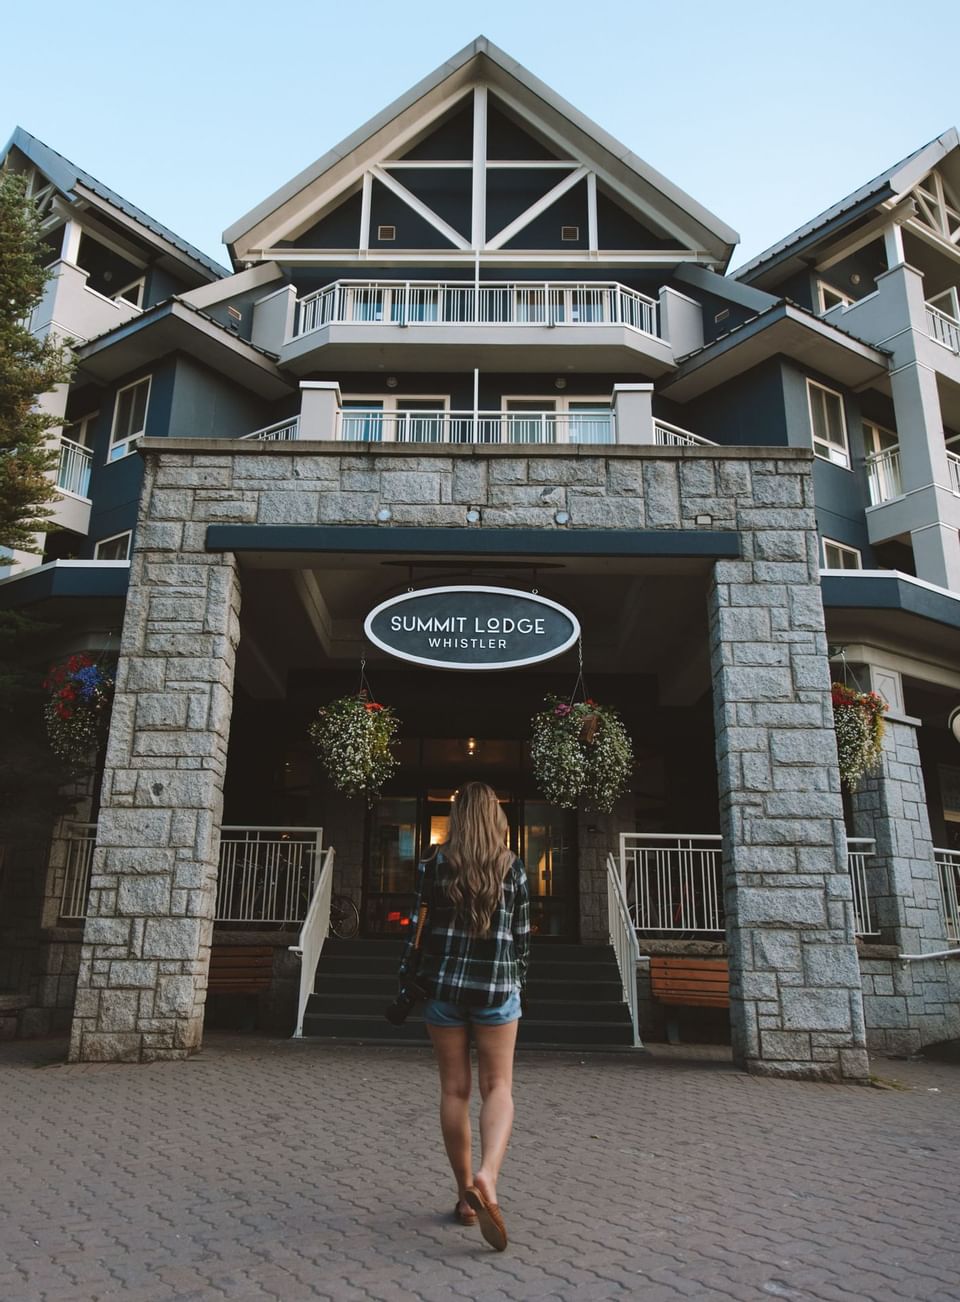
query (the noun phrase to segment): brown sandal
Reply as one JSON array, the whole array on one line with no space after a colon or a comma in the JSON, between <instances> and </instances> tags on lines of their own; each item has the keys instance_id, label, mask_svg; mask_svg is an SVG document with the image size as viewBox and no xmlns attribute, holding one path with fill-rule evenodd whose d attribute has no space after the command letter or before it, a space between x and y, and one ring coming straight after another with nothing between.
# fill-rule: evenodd
<instances>
[{"instance_id":1,"label":"brown sandal","mask_svg":"<svg viewBox=\"0 0 960 1302\"><path fill-rule=\"evenodd\" d=\"M476 1225L478 1220L478 1215L473 1210L463 1211L460 1206L459 1200L455 1205L453 1219L458 1222L461 1226L472 1227Z\"/></svg>"},{"instance_id":2,"label":"brown sandal","mask_svg":"<svg viewBox=\"0 0 960 1302\"><path fill-rule=\"evenodd\" d=\"M464 1198L476 1212L482 1234L485 1240L495 1249L502 1252L506 1249L508 1240L506 1229L498 1204L487 1202L480 1191L475 1187L469 1187L464 1194Z\"/></svg>"}]
</instances>

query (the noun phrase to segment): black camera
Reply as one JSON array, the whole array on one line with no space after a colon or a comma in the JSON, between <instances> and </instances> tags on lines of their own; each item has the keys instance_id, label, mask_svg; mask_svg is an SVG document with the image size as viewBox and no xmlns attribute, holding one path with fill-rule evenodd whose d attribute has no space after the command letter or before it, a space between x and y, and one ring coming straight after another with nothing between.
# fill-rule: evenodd
<instances>
[{"instance_id":1,"label":"black camera","mask_svg":"<svg viewBox=\"0 0 960 1302\"><path fill-rule=\"evenodd\" d=\"M404 1023L418 1001L429 997L428 992L415 981L409 983L402 988L393 1002L386 1007L384 1014L387 1020L394 1025L400 1026Z\"/></svg>"}]
</instances>

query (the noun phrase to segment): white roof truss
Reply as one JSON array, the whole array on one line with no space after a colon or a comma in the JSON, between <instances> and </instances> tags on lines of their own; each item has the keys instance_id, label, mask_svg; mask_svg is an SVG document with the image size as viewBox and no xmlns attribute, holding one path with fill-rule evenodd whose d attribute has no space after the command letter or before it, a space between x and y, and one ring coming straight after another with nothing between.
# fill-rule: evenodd
<instances>
[{"instance_id":1,"label":"white roof truss","mask_svg":"<svg viewBox=\"0 0 960 1302\"><path fill-rule=\"evenodd\" d=\"M277 246L296 240L352 195L361 192L361 225L356 253L369 251L373 184L375 179L444 237L453 256L511 255L505 246L580 181L587 180L588 250L598 254L597 186L637 220L681 245L679 250L663 252L673 260L696 258L724 265L737 235L484 39L480 38L233 226L223 235L240 261L250 263L273 257L280 261L302 261L309 252L318 262L349 251L286 249ZM485 231L487 173L499 168L561 173L555 185L497 232ZM469 240L404 184L404 170L457 169L469 170L472 192ZM447 116L460 108L468 96L473 100L472 157L434 160L403 157ZM549 159L488 159L487 154L487 113L490 93L523 130L557 157ZM411 250L376 248L377 260L409 260ZM655 251L635 251L646 260L654 260Z\"/></svg>"},{"instance_id":2,"label":"white roof truss","mask_svg":"<svg viewBox=\"0 0 960 1302\"><path fill-rule=\"evenodd\" d=\"M960 244L960 198L939 169L933 169L923 181L915 186L912 193L917 205L916 221L925 225L942 240L956 247Z\"/></svg>"}]
</instances>

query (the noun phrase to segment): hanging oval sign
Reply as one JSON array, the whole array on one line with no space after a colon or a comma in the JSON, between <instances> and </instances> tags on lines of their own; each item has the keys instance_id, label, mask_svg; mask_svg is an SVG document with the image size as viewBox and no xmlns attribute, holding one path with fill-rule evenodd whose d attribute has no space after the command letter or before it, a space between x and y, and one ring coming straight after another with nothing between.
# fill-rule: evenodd
<instances>
[{"instance_id":1,"label":"hanging oval sign","mask_svg":"<svg viewBox=\"0 0 960 1302\"><path fill-rule=\"evenodd\" d=\"M367 616L363 628L368 639L387 654L422 665L459 670L495 670L513 668L545 661L563 653L576 643L580 635L579 621L569 610L552 600L518 590L483 586L453 586L418 590L393 597L374 608Z\"/></svg>"}]
</instances>

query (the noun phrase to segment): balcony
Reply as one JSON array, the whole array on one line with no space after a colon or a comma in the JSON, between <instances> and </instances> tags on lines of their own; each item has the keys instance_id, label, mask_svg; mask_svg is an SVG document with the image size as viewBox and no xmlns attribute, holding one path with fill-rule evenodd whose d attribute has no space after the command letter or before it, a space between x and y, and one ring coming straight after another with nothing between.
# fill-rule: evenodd
<instances>
[{"instance_id":1,"label":"balcony","mask_svg":"<svg viewBox=\"0 0 960 1302\"><path fill-rule=\"evenodd\" d=\"M88 534L91 505L89 490L92 462L92 451L69 438L61 437L56 478L56 484L61 496L52 504L51 523L56 527L84 535Z\"/></svg>"},{"instance_id":2,"label":"balcony","mask_svg":"<svg viewBox=\"0 0 960 1302\"><path fill-rule=\"evenodd\" d=\"M901 496L903 491L901 477L899 444L877 453L868 455L866 461L868 480L869 505L874 506Z\"/></svg>"},{"instance_id":3,"label":"balcony","mask_svg":"<svg viewBox=\"0 0 960 1302\"><path fill-rule=\"evenodd\" d=\"M548 282L362 281L342 280L292 302L286 340L281 348L280 363L302 373L316 367L321 349L323 369L375 369L393 365L433 370L494 369L515 371L564 368L605 372L644 361L647 372L656 376L674 368L672 348L660 334L658 301L616 282L575 283Z\"/></svg>"},{"instance_id":4,"label":"balcony","mask_svg":"<svg viewBox=\"0 0 960 1302\"><path fill-rule=\"evenodd\" d=\"M490 412L435 411L395 412L352 410L340 410L337 415L337 438L345 441L406 443L411 444L512 444L538 445L551 444L610 444L616 442L613 412L504 411Z\"/></svg>"},{"instance_id":5,"label":"balcony","mask_svg":"<svg viewBox=\"0 0 960 1302\"><path fill-rule=\"evenodd\" d=\"M926 313L927 331L930 338L956 354L960 354L960 321L928 303L926 307Z\"/></svg>"},{"instance_id":6,"label":"balcony","mask_svg":"<svg viewBox=\"0 0 960 1302\"><path fill-rule=\"evenodd\" d=\"M89 499L89 486L92 462L92 454L91 450L67 438L60 438L60 457L56 482L59 489L78 497Z\"/></svg>"}]
</instances>

